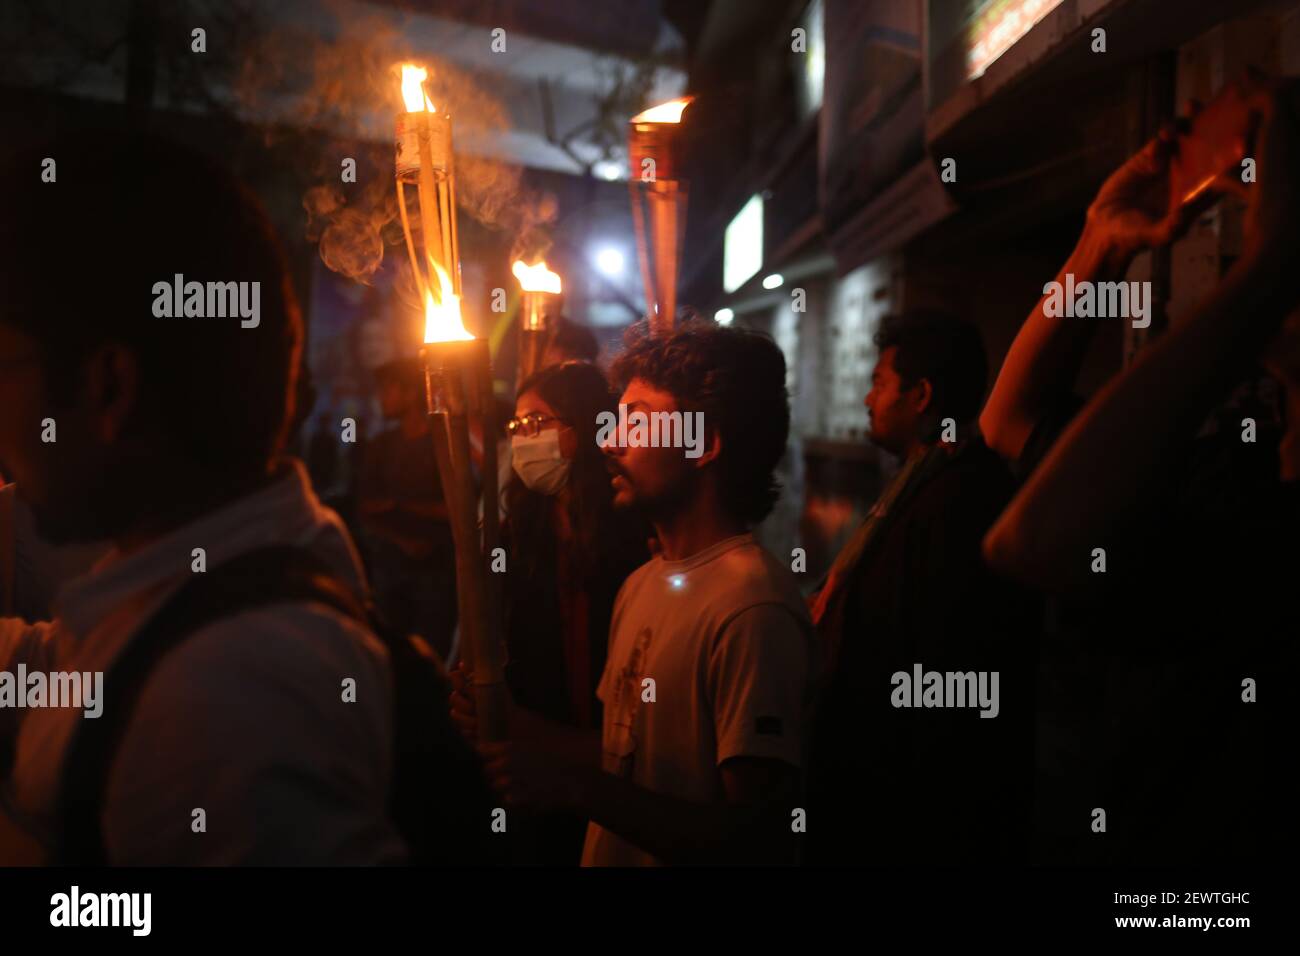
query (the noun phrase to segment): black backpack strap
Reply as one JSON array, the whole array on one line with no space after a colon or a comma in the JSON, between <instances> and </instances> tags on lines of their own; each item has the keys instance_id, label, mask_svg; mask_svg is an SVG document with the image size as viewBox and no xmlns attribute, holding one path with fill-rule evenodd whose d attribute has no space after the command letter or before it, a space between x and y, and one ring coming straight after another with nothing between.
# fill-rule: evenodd
<instances>
[{"instance_id":1,"label":"black backpack strap","mask_svg":"<svg viewBox=\"0 0 1300 956\"><path fill-rule=\"evenodd\" d=\"M104 865L108 862L100 822L111 764L146 681L163 657L210 623L262 606L281 603L321 603L370 627L370 616L360 600L340 581L326 563L311 552L294 546L272 546L243 554L193 578L178 589L140 629L105 674L102 715L94 720L80 720L63 762L61 793L62 842L59 855L63 864Z\"/></svg>"}]
</instances>

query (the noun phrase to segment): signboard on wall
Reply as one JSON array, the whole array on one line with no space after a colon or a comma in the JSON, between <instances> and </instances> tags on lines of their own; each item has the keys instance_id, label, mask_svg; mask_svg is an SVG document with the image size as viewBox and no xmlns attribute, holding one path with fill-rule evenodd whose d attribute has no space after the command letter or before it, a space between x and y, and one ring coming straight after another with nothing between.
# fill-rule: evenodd
<instances>
[{"instance_id":1,"label":"signboard on wall","mask_svg":"<svg viewBox=\"0 0 1300 956\"><path fill-rule=\"evenodd\" d=\"M736 291L751 277L759 271L763 264L763 242L764 208L761 196L753 195L727 226L724 235L723 288L728 293Z\"/></svg>"}]
</instances>

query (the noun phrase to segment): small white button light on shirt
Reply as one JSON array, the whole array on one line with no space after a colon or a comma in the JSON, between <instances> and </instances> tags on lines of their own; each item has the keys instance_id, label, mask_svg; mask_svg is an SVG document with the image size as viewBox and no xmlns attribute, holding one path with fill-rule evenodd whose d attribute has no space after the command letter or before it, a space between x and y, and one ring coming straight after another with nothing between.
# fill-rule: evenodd
<instances>
[{"instance_id":1,"label":"small white button light on shirt","mask_svg":"<svg viewBox=\"0 0 1300 956\"><path fill-rule=\"evenodd\" d=\"M680 589L684 586L685 580L684 575L680 574L674 574L669 579L670 586L674 589Z\"/></svg>"}]
</instances>

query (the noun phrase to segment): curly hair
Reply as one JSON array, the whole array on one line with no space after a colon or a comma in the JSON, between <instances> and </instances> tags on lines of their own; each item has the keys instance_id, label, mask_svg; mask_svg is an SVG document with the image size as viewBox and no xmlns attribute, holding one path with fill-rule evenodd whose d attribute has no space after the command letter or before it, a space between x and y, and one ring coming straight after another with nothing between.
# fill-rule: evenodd
<instances>
[{"instance_id":1,"label":"curly hair","mask_svg":"<svg viewBox=\"0 0 1300 956\"><path fill-rule=\"evenodd\" d=\"M717 429L723 443L718 461L727 503L735 515L750 524L757 524L771 512L781 492L774 472L784 453L791 424L784 355L770 336L745 328L720 326L708 320L694 319L680 324L667 338L652 338L643 322L633 326L625 337L625 348L613 364L612 377L620 389L636 378L675 397L679 411L703 411L706 429Z\"/></svg>"}]
</instances>

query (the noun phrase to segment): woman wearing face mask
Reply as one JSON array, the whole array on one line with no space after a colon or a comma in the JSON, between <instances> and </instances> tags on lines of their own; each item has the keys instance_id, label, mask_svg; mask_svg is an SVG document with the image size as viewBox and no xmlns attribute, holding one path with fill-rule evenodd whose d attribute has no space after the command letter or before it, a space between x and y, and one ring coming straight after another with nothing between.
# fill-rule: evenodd
<instances>
[{"instance_id":1,"label":"woman wearing face mask","mask_svg":"<svg viewBox=\"0 0 1300 956\"><path fill-rule=\"evenodd\" d=\"M603 671L614 599L625 578L647 559L647 529L640 521L613 510L610 477L596 439L598 415L617 411L617 400L599 369L589 363L573 361L543 369L520 384L514 417L508 424L514 473L504 492L505 514L503 537L507 550L505 627L509 659L505 674L513 700L517 705L558 722L591 730L601 727L601 705L594 692ZM548 817L536 823L521 855L536 863L577 864L581 851L586 821L567 817Z\"/></svg>"}]
</instances>

